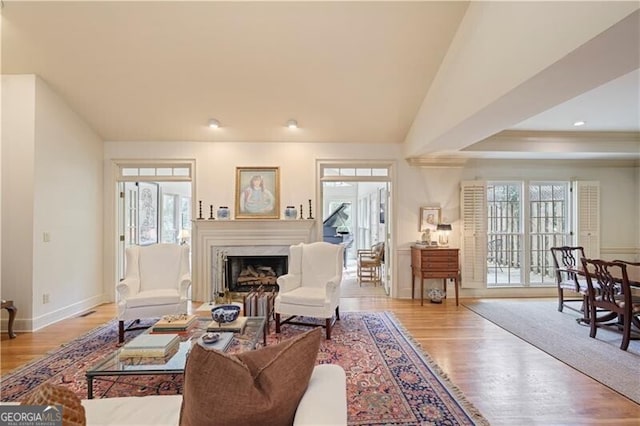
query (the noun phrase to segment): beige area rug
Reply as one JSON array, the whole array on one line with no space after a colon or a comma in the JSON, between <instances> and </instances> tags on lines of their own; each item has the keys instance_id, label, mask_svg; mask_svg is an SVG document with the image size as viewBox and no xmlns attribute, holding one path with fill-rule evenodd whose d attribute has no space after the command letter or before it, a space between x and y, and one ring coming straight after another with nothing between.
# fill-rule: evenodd
<instances>
[{"instance_id":1,"label":"beige area rug","mask_svg":"<svg viewBox=\"0 0 640 426\"><path fill-rule=\"evenodd\" d=\"M344 298L378 297L387 297L384 289L382 285L373 286L375 285L372 283L363 283L360 285L357 280L357 272L355 268L350 267L345 270L341 286L341 297Z\"/></svg>"},{"instance_id":2,"label":"beige area rug","mask_svg":"<svg viewBox=\"0 0 640 426\"><path fill-rule=\"evenodd\" d=\"M463 302L464 306L511 333L542 350L550 355L634 401L640 404L640 340L632 340L627 351L620 350L621 334L605 328L599 329L595 338L589 338L589 326L576 323L581 314L566 309L562 312L557 312L557 300L525 300L485 300L474 302Z\"/></svg>"}]
</instances>

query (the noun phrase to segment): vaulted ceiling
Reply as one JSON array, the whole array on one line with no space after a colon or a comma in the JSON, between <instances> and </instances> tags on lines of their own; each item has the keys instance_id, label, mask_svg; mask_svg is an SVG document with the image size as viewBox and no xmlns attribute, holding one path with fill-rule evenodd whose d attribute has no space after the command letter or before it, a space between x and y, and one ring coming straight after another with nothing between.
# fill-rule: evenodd
<instances>
[{"instance_id":1,"label":"vaulted ceiling","mask_svg":"<svg viewBox=\"0 0 640 426\"><path fill-rule=\"evenodd\" d=\"M479 27L471 18L482 15L472 3L459 1L385 2L22 2L5 0L2 12L2 74L37 74L69 103L105 141L276 141L403 144L415 148L416 140L426 140L426 145L408 150L408 156L447 151L451 139L461 141L450 149L458 153L468 146L467 155L485 150L479 142L510 128L509 136L534 133L574 130L573 121L587 120L586 132L624 132L624 139L632 141L621 153L640 156L639 64L592 78L563 98L548 100L519 114L500 114L501 120L488 119L482 113L490 110L549 70L541 69L513 82L510 92L461 113L471 105L452 106L461 115L436 135L420 129L430 121L423 111L451 107L428 104L438 91L451 86L446 77L455 75L463 87L465 77L456 73L456 61L469 61L461 39ZM632 4L610 19L614 24L626 15L632 15L632 28L639 20ZM288 119L296 119L301 127L293 132L284 126ZM623 51L638 49L638 40L626 40ZM218 119L222 126L214 131L206 125L211 118ZM508 43L509 34L503 34L500 43ZM585 32L583 43L593 41ZM470 41L482 40L481 33ZM427 146L432 138L434 149Z\"/></svg>"}]
</instances>

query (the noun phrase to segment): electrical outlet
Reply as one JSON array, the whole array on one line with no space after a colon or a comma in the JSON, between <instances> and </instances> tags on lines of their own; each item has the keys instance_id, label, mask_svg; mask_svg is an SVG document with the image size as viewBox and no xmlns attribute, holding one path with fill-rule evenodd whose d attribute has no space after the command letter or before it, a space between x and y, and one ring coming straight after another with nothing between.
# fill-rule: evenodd
<instances>
[{"instance_id":1,"label":"electrical outlet","mask_svg":"<svg viewBox=\"0 0 640 426\"><path fill-rule=\"evenodd\" d=\"M46 293L44 294L43 295L43 304L48 304L50 301L50 294Z\"/></svg>"},{"instance_id":2,"label":"electrical outlet","mask_svg":"<svg viewBox=\"0 0 640 426\"><path fill-rule=\"evenodd\" d=\"M50 233L48 232L43 232L43 242L50 242Z\"/></svg>"}]
</instances>

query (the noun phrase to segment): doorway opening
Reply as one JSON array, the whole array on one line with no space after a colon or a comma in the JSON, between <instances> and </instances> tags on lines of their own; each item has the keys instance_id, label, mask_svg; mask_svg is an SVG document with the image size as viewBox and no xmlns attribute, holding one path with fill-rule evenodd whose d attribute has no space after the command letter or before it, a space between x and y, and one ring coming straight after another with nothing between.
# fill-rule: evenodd
<instances>
[{"instance_id":1,"label":"doorway opening","mask_svg":"<svg viewBox=\"0 0 640 426\"><path fill-rule=\"evenodd\" d=\"M117 238L118 242L117 259L118 279L124 278L125 270L125 249L133 245L148 245L160 243L190 244L193 206L193 191L191 179L193 163L178 164L172 161L171 165L159 164L119 164L120 171L117 183L117 205L118 215Z\"/></svg>"},{"instance_id":2,"label":"doorway opening","mask_svg":"<svg viewBox=\"0 0 640 426\"><path fill-rule=\"evenodd\" d=\"M386 163L373 166L369 163L354 165L327 163L320 164L320 171L323 229L323 240L332 243L341 243L345 245L345 271L341 288L342 297L381 297L392 296L393 260L391 254L392 228L391 213L391 163ZM381 245L383 247L380 266L376 268L376 280L365 279L361 266L362 252Z\"/></svg>"}]
</instances>

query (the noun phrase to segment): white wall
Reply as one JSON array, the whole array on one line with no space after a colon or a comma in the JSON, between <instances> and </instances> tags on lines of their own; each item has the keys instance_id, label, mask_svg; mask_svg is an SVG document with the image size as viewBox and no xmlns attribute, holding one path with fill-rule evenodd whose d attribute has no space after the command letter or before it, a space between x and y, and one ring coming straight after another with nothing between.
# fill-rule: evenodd
<instances>
[{"instance_id":1,"label":"white wall","mask_svg":"<svg viewBox=\"0 0 640 426\"><path fill-rule=\"evenodd\" d=\"M102 140L45 82L38 78L36 82L35 170L33 239L34 257L33 295L35 324L37 328L96 305L102 301L102 153ZM50 294L50 303L45 305L41 301L44 293ZM42 237L45 232L50 234L50 242L44 243Z\"/></svg>"},{"instance_id":2,"label":"white wall","mask_svg":"<svg viewBox=\"0 0 640 426\"><path fill-rule=\"evenodd\" d=\"M510 178L529 179L569 179L600 180L602 191L608 193L603 199L602 224L603 231L602 248L628 247L638 251L638 207L637 172L632 168L594 168L585 163L521 162L496 161L472 162L462 168L427 168L411 167L402 157L402 146L392 145L261 143L213 143L147 142L141 143L105 142L105 214L106 220L105 247L105 286L112 288L115 282L108 263L113 261L114 245L109 235L114 235L113 207L114 203L112 185L114 181L112 163L113 159L148 159L150 151L156 159L196 159L196 200L203 200L203 205L234 205L235 166L279 166L281 174L281 209L290 204L307 206L307 199L313 199L316 219L321 219L317 197L314 166L316 159L354 160L358 161L377 160L396 161L396 183L394 190L395 209L392 216L397 219L393 225L396 247L392 247L396 261L394 293L400 297L409 297L411 287L409 245L420 237L418 226L419 207L428 204L441 204L443 220L452 223L454 230L450 239L450 246L459 247L459 186L461 180ZM527 292L519 290L514 294L553 295L555 290L538 289ZM465 296L469 290L463 289L461 295Z\"/></svg>"},{"instance_id":3,"label":"white wall","mask_svg":"<svg viewBox=\"0 0 640 426\"><path fill-rule=\"evenodd\" d=\"M464 168L417 168L408 170L406 175L401 178L399 182L411 182L411 191L428 204L440 204L442 208L442 221L451 223L453 228L450 238L450 247L460 247L460 204L459 185L462 180L594 180L601 182L601 256L607 259L637 257L640 252L638 237L640 229L638 202L638 168L611 166L607 167L601 166L595 167L587 161L498 161L478 160L469 162ZM402 244L412 233L417 235L417 206L408 207L415 210L415 218L409 219L409 227L400 225L397 252L401 286L399 296L410 296L410 253L408 244ZM475 296L502 297L518 295L537 296L554 296L555 289L484 289L478 290L462 289L461 296ZM404 206L400 205L398 208L401 214ZM405 281L408 285L402 286Z\"/></svg>"},{"instance_id":4,"label":"white wall","mask_svg":"<svg viewBox=\"0 0 640 426\"><path fill-rule=\"evenodd\" d=\"M2 298L12 299L19 310L14 326L15 330L30 329L31 324L29 320L32 316L32 298L33 250L32 246L33 234L33 204L35 131L34 127L35 117L35 75L23 75L19 76L2 76L2 195Z\"/></svg>"},{"instance_id":5,"label":"white wall","mask_svg":"<svg viewBox=\"0 0 640 426\"><path fill-rule=\"evenodd\" d=\"M463 178L468 181L475 178L488 179L585 180L600 181L601 199L601 254L603 258L612 258L622 250L628 250L632 248L638 248L637 239L639 224L638 217L639 213L637 195L638 191L636 178L637 168L612 166L589 167L588 162L558 162L546 161L538 164L523 162L517 162L510 166L504 163L488 162L476 162L467 168Z\"/></svg>"},{"instance_id":6,"label":"white wall","mask_svg":"<svg viewBox=\"0 0 640 426\"><path fill-rule=\"evenodd\" d=\"M75 112L39 78L31 76L3 76L3 105L12 105L3 109L3 209L3 297L14 299L18 308L16 330L37 329L66 317L79 313L102 302L102 210L102 141ZM49 294L49 303L43 304L43 294ZM44 232L49 235L50 242L44 242Z\"/></svg>"},{"instance_id":7,"label":"white wall","mask_svg":"<svg viewBox=\"0 0 640 426\"><path fill-rule=\"evenodd\" d=\"M318 221L322 221L322 211L316 191L316 159L330 160L355 159L360 161L375 160L397 161L404 169L409 167L400 157L401 151L397 145L379 144L364 145L357 144L271 143L250 143L158 142L105 142L105 223L105 291L113 293L112 289L115 284L115 277L113 264L114 242L109 236L115 235L114 204L114 181L113 159L196 159L196 171L194 184L196 207L193 213L195 218L198 214L197 201L203 200L203 216L208 217L209 205L217 206L226 205L231 208L233 218L236 166L280 166L280 205L281 217L286 206L303 204L305 218L308 214L308 200L312 199L314 216Z\"/></svg>"}]
</instances>

